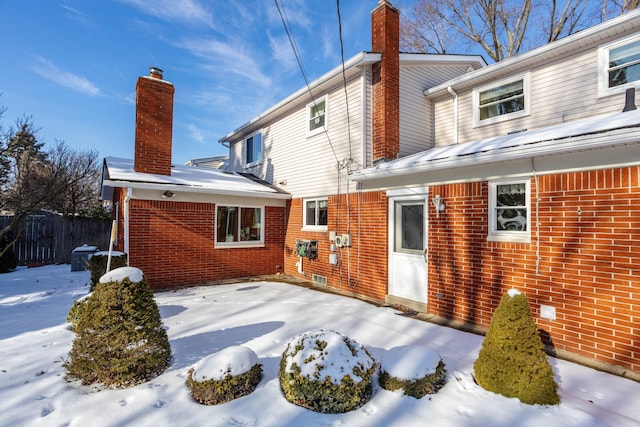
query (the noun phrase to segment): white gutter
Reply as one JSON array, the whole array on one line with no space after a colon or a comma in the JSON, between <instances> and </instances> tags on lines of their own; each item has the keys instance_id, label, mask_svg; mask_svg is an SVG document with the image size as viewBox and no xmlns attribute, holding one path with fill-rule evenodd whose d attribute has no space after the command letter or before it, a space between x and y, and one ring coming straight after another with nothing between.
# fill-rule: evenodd
<instances>
[{"instance_id":1,"label":"white gutter","mask_svg":"<svg viewBox=\"0 0 640 427\"><path fill-rule=\"evenodd\" d=\"M132 194L132 188L127 186L126 190L126 194L124 200L124 208L123 206L124 214L124 251L127 256L127 264L128 266L130 261L129 252L129 232L130 228L129 219L130 219L129 204Z\"/></svg>"},{"instance_id":2,"label":"white gutter","mask_svg":"<svg viewBox=\"0 0 640 427\"><path fill-rule=\"evenodd\" d=\"M454 144L458 144L458 96L451 86L447 86L447 91L452 95L454 104L454 115L453 119L454 123L453 126Z\"/></svg>"},{"instance_id":3,"label":"white gutter","mask_svg":"<svg viewBox=\"0 0 640 427\"><path fill-rule=\"evenodd\" d=\"M135 182L131 181L103 180L103 187L126 188L129 190L134 189L155 190L164 191L169 189L178 192L223 195L230 196L253 197L258 197L285 200L291 199L290 193L266 192L247 190L229 190L206 188L201 187L161 183Z\"/></svg>"}]
</instances>

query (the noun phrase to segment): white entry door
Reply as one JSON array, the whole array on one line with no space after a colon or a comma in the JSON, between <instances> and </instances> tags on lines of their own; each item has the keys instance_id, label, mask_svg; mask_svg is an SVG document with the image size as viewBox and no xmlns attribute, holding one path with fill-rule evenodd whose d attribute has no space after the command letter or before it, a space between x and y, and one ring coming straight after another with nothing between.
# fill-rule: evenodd
<instances>
[{"instance_id":1,"label":"white entry door","mask_svg":"<svg viewBox=\"0 0 640 427\"><path fill-rule=\"evenodd\" d=\"M389 262L389 295L425 304L427 300L427 207L428 209L426 194L424 195L401 196L391 198L389 208L389 236L390 251Z\"/></svg>"}]
</instances>

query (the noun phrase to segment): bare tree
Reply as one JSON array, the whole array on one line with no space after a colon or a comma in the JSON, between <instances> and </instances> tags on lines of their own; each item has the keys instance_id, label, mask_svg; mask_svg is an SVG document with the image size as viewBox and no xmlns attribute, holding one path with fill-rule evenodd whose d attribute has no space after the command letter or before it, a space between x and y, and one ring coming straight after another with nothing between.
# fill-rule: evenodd
<instances>
[{"instance_id":1,"label":"bare tree","mask_svg":"<svg viewBox=\"0 0 640 427\"><path fill-rule=\"evenodd\" d=\"M405 50L427 53L448 53L454 48L479 46L495 62L518 54L522 51L556 40L583 28L585 19L584 14L587 9L587 0L567 0L563 2L543 0L417 0L409 12L402 17L401 44ZM637 0L618 0L628 2Z\"/></svg>"}]
</instances>

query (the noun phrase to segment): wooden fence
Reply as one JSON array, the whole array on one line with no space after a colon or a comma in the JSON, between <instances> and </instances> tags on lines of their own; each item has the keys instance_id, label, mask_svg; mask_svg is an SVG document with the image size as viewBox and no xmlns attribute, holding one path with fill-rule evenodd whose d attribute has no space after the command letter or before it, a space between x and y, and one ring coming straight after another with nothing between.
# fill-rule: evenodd
<instances>
[{"instance_id":1,"label":"wooden fence","mask_svg":"<svg viewBox=\"0 0 640 427\"><path fill-rule=\"evenodd\" d=\"M13 246L19 265L52 264L70 263L72 250L85 244L97 247L101 250L108 250L112 221L103 219L89 218L75 218L71 219L56 215L42 214L40 215L32 215L25 219L23 233ZM13 218L9 216L0 216L0 227L5 227ZM16 236L14 232L10 237Z\"/></svg>"}]
</instances>

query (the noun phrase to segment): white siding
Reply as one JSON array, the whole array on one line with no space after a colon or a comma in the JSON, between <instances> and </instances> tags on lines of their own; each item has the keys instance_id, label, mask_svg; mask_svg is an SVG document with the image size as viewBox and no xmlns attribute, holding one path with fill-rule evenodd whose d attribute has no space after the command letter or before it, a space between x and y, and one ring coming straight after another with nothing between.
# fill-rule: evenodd
<instances>
[{"instance_id":1,"label":"white siding","mask_svg":"<svg viewBox=\"0 0 640 427\"><path fill-rule=\"evenodd\" d=\"M361 76L347 81L348 105L349 115L343 85L332 88L328 93L327 126L328 132L306 137L306 104L286 116L275 119L263 129L263 156L264 160L261 164L248 168L243 168L241 143L232 143L230 151L230 162L232 170L240 170L251 173L276 185L296 197L309 197L324 196L346 191L346 168L339 173L342 179L338 181L338 162L345 164L349 158L353 159L352 169L362 168L362 148L362 89ZM319 99L326 94L316 94L315 100ZM355 184L350 184L351 190L355 190Z\"/></svg>"},{"instance_id":2,"label":"white siding","mask_svg":"<svg viewBox=\"0 0 640 427\"><path fill-rule=\"evenodd\" d=\"M459 143L463 143L506 134L512 131L545 127L591 116L621 111L624 105L625 93L598 98L597 87L598 66L597 47L593 47L585 51L576 52L572 55L539 65L530 70L531 80L531 106L530 115L490 125L473 127L473 112L472 87L459 92ZM453 106L452 97L443 95L434 100L435 136L435 146L453 144ZM512 69L510 74L494 75L492 81L498 81L528 70ZM487 83L483 82L478 87Z\"/></svg>"},{"instance_id":3,"label":"white siding","mask_svg":"<svg viewBox=\"0 0 640 427\"><path fill-rule=\"evenodd\" d=\"M434 126L432 105L423 95L423 90L436 86L465 73L469 65L437 65L411 64L401 66L400 71L400 156L410 155L434 147Z\"/></svg>"}]
</instances>

